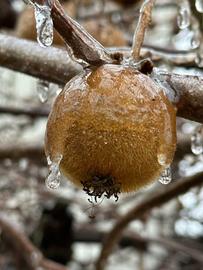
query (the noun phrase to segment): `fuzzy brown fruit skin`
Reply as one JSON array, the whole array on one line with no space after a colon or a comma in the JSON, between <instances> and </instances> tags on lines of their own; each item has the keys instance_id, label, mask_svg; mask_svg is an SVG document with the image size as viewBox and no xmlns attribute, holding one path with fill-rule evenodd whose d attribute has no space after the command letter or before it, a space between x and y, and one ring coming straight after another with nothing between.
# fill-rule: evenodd
<instances>
[{"instance_id":1,"label":"fuzzy brown fruit skin","mask_svg":"<svg viewBox=\"0 0 203 270\"><path fill-rule=\"evenodd\" d=\"M77 185L81 185L81 181L90 181L94 176L107 177L112 177L114 184L121 184L121 192L129 192L140 188L150 183L156 179L168 164L172 161L176 146L176 110L160 88L147 76L142 74L131 67L125 67L118 65L112 65L108 64L97 68L96 70L88 71L82 75L77 76L68 83L57 98L54 104L48 120L45 141L45 147L46 155L50 157L53 162L61 153L63 157L60 166L61 171L66 177ZM158 157L164 158L164 165L160 165Z\"/></svg>"}]
</instances>

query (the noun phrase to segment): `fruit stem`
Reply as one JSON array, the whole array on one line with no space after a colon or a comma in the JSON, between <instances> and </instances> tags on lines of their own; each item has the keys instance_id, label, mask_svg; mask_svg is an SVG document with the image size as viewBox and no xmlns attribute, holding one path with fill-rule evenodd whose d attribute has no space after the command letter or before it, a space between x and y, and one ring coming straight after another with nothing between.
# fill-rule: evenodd
<instances>
[{"instance_id":1,"label":"fruit stem","mask_svg":"<svg viewBox=\"0 0 203 270\"><path fill-rule=\"evenodd\" d=\"M58 0L49 0L52 5L52 9L51 13L54 25L54 27L68 46L69 47L70 53L73 59L81 64L85 62L86 63L93 66L97 66L101 65L105 63L114 63L117 61L114 56L110 53L97 41L79 24L66 14L63 8ZM48 0L31 0L35 3L40 4L45 4Z\"/></svg>"},{"instance_id":2,"label":"fruit stem","mask_svg":"<svg viewBox=\"0 0 203 270\"><path fill-rule=\"evenodd\" d=\"M135 61L139 61L140 57L140 53L142 45L144 41L144 38L146 30L151 21L151 16L153 5L154 7L155 0L145 0L140 10L140 14L137 26L134 33L132 49L132 57Z\"/></svg>"}]
</instances>

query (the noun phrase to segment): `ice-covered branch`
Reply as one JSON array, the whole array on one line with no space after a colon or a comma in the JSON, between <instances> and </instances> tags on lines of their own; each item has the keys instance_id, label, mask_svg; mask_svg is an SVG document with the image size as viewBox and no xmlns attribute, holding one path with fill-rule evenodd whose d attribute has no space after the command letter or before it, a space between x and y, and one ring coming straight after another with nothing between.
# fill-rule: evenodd
<instances>
[{"instance_id":1,"label":"ice-covered branch","mask_svg":"<svg viewBox=\"0 0 203 270\"><path fill-rule=\"evenodd\" d=\"M159 77L169 90L170 91L175 93L173 94L177 96L176 107L177 105L177 112L178 116L195 121L203 123L203 76L196 76L188 75L176 74L165 72L159 72Z\"/></svg>"},{"instance_id":2,"label":"ice-covered branch","mask_svg":"<svg viewBox=\"0 0 203 270\"><path fill-rule=\"evenodd\" d=\"M112 63L116 61L112 55L97 41L79 24L69 16L66 13L58 0L46 1L48 0L32 0L33 3L43 6L48 4L47 3L51 2L51 16L53 20L54 27L60 35L68 47L71 54L74 59L79 62L83 61L84 62L93 66L100 65L106 63Z\"/></svg>"},{"instance_id":3,"label":"ice-covered branch","mask_svg":"<svg viewBox=\"0 0 203 270\"><path fill-rule=\"evenodd\" d=\"M0 34L0 66L7 68L43 79L51 81L63 85L82 70L80 66L72 61L65 50L51 47L46 49L42 48L35 42L26 41ZM174 94L178 97L176 101L178 110L178 115L182 117L202 123L203 123L203 92L202 88L203 82L203 76L181 75L159 71L159 79L166 83L168 87L168 91L173 95ZM158 57L163 59L164 55L168 54L163 51L158 56L158 50L157 48L150 52L151 49L143 48L143 55L150 54L152 59ZM182 65L185 58L190 64L194 59L194 55L192 52L189 56L180 53L177 61L182 61ZM129 49L121 50L120 53L129 54ZM175 60L175 52L173 52L174 58Z\"/></svg>"},{"instance_id":4,"label":"ice-covered branch","mask_svg":"<svg viewBox=\"0 0 203 270\"><path fill-rule=\"evenodd\" d=\"M145 0L141 8L140 13L138 24L134 34L132 49L132 56L134 60L138 61L140 58L140 53L142 45L144 41L145 32L151 20L151 14L152 10L155 0Z\"/></svg>"},{"instance_id":5,"label":"ice-covered branch","mask_svg":"<svg viewBox=\"0 0 203 270\"><path fill-rule=\"evenodd\" d=\"M7 220L4 215L0 213L0 227L3 234L10 245L17 253L21 261L22 261L26 264L27 268L25 269L37 270L35 269L56 270L68 270L66 267L52 261L45 258L41 252L33 245L24 233L23 233L15 227L12 223Z\"/></svg>"},{"instance_id":6,"label":"ice-covered branch","mask_svg":"<svg viewBox=\"0 0 203 270\"><path fill-rule=\"evenodd\" d=\"M122 235L123 230L126 228L129 223L136 219L143 217L143 215L155 208L160 207L167 202L172 199L186 192L192 188L199 186L203 184L203 171L191 177L185 178L173 183L166 188L162 188L161 190L150 196L146 196L141 202L136 205L125 215L119 219L108 234L105 240L102 248L101 253L96 264L96 270L103 270L106 264L107 260L111 253L112 253L113 249L120 239Z\"/></svg>"},{"instance_id":7,"label":"ice-covered branch","mask_svg":"<svg viewBox=\"0 0 203 270\"><path fill-rule=\"evenodd\" d=\"M35 77L47 80L60 84L64 84L68 81L80 71L81 71L81 67L72 61L65 50L52 47L44 49L39 46L36 42L32 42L0 34L0 66L11 69L15 71L21 72Z\"/></svg>"}]
</instances>

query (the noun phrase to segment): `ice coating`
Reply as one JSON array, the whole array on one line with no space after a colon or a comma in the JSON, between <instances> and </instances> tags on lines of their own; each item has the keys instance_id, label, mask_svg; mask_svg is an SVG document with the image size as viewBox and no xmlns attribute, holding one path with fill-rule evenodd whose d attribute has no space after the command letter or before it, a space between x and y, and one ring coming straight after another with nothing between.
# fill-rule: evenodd
<instances>
[{"instance_id":1,"label":"ice coating","mask_svg":"<svg viewBox=\"0 0 203 270\"><path fill-rule=\"evenodd\" d=\"M61 171L66 177L77 185L81 185L81 182L88 181L95 177L110 177L117 186L121 185L121 192L129 192L137 189L150 183L160 176L172 161L176 146L176 110L164 94L161 88L147 76L142 74L130 67L126 67L108 64L100 67L93 71L90 70L85 73L74 78L67 84L56 100L48 120L45 141L46 149L46 155L54 159L56 154L59 153L64 156L60 164Z\"/></svg>"},{"instance_id":2,"label":"ice coating","mask_svg":"<svg viewBox=\"0 0 203 270\"><path fill-rule=\"evenodd\" d=\"M60 185L61 176L60 169L59 170L60 163L62 159L62 155L58 154L58 156L57 154L53 160L52 161L48 155L47 160L47 162L49 166L49 173L45 181L47 187L51 189L57 189Z\"/></svg>"},{"instance_id":3,"label":"ice coating","mask_svg":"<svg viewBox=\"0 0 203 270\"><path fill-rule=\"evenodd\" d=\"M48 100L49 88L49 82L47 81L42 80L38 80L37 85L37 92L39 99L42 103L44 103Z\"/></svg>"},{"instance_id":4,"label":"ice coating","mask_svg":"<svg viewBox=\"0 0 203 270\"><path fill-rule=\"evenodd\" d=\"M203 0L195 0L195 6L198 12L203 13Z\"/></svg>"},{"instance_id":5,"label":"ice coating","mask_svg":"<svg viewBox=\"0 0 203 270\"><path fill-rule=\"evenodd\" d=\"M193 154L198 155L203 154L203 126L201 125L197 127L194 132L192 136L191 137L191 149L193 153Z\"/></svg>"},{"instance_id":6,"label":"ice coating","mask_svg":"<svg viewBox=\"0 0 203 270\"><path fill-rule=\"evenodd\" d=\"M189 27L190 23L190 18L191 14L190 13L190 9L189 5L187 1L183 0L184 1L181 1L180 5L179 12L177 20L178 25L181 30L185 29L185 28Z\"/></svg>"},{"instance_id":7,"label":"ice coating","mask_svg":"<svg viewBox=\"0 0 203 270\"><path fill-rule=\"evenodd\" d=\"M35 9L36 29L37 31L37 39L40 46L45 47L51 46L53 42L53 21L51 17L51 8L49 2L50 1L45 1L46 4L42 5L39 5L35 3L34 7Z\"/></svg>"},{"instance_id":8,"label":"ice coating","mask_svg":"<svg viewBox=\"0 0 203 270\"><path fill-rule=\"evenodd\" d=\"M160 178L159 179L160 183L161 183L165 185L169 184L171 182L172 178L171 173L171 169L169 165L162 173Z\"/></svg>"}]
</instances>

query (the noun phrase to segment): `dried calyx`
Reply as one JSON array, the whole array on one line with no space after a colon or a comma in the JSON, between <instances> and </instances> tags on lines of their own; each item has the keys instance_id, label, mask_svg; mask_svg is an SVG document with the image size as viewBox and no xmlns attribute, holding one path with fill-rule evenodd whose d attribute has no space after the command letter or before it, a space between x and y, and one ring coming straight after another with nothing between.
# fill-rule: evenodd
<instances>
[{"instance_id":1,"label":"dried calyx","mask_svg":"<svg viewBox=\"0 0 203 270\"><path fill-rule=\"evenodd\" d=\"M121 191L121 184L119 183L115 183L112 177L110 176L105 177L101 176L93 176L90 180L82 181L81 182L82 186L83 184L83 189L89 196L93 197L96 203L97 203L97 199L100 199L103 195L108 199L114 196L114 197L117 202L118 198L118 195Z\"/></svg>"},{"instance_id":2,"label":"dried calyx","mask_svg":"<svg viewBox=\"0 0 203 270\"><path fill-rule=\"evenodd\" d=\"M151 12L154 1L150 0L145 1L141 10L141 16L137 28L137 34L134 38L132 55L126 60L120 52L112 53L106 49L64 12L58 0L53 0L51 11L54 27L64 40L74 60L84 65L88 65L84 72L72 79L58 96L54 104L48 120L45 142L46 155L59 167L62 173L75 184L83 187L84 191L96 201L103 196L109 198L114 197L117 201L119 192L131 192L149 184L162 174L164 170L168 169L174 155L176 142L176 129L175 120L176 110L164 94L161 88L149 77L145 75L152 73L153 65L149 59L140 60L140 50L144 37L145 30L150 21ZM59 164L55 161L59 153L62 157ZM40 0L40 4L46 5L46 1Z\"/></svg>"}]
</instances>

